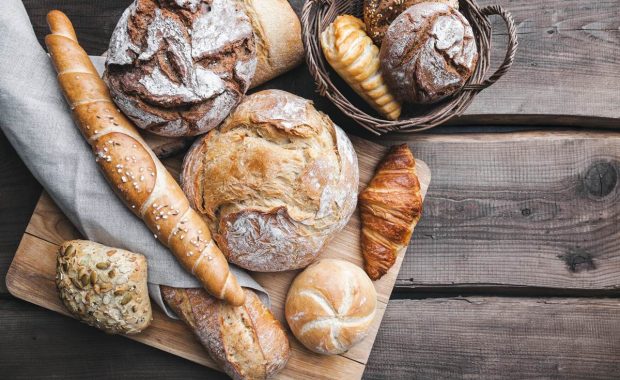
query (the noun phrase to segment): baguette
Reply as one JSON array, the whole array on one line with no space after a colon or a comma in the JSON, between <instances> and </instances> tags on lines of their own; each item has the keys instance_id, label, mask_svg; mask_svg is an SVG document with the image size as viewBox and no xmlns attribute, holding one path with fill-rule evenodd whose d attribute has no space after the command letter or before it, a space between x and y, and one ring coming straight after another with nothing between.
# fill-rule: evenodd
<instances>
[{"instance_id":1,"label":"baguette","mask_svg":"<svg viewBox=\"0 0 620 380\"><path fill-rule=\"evenodd\" d=\"M189 205L188 200L179 186L138 133L134 126L114 105L107 88L84 51L79 45L72 24L61 11L51 11L47 17L51 33L44 39L57 72L59 82L81 132L91 146L102 171L114 190L135 215L140 217L159 240L172 251L183 266L197 278L209 293L234 305L243 305L245 295L229 268L227 261L213 241L208 227L202 219Z\"/></svg>"}]
</instances>

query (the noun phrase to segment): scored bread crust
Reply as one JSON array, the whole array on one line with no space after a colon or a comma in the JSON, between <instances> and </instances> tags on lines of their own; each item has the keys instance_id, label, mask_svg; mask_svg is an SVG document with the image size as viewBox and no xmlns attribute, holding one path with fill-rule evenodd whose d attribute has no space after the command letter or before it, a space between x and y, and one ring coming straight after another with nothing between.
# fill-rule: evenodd
<instances>
[{"instance_id":1,"label":"scored bread crust","mask_svg":"<svg viewBox=\"0 0 620 380\"><path fill-rule=\"evenodd\" d=\"M381 46L383 38L390 24L404 11L408 8L416 4L428 1L429 0L365 0L364 5L363 14L368 34L377 46ZM435 0L433 1L447 4L456 9L459 9L458 0Z\"/></svg>"},{"instance_id":2,"label":"scored bread crust","mask_svg":"<svg viewBox=\"0 0 620 380\"><path fill-rule=\"evenodd\" d=\"M244 288L246 294L244 306L232 307L211 297L201 289L184 289L161 286L162 295L165 301L172 309L190 328L207 350L210 355L228 375L237 380L246 379L268 379L284 368L290 356L290 349L288 339L281 325L253 291Z\"/></svg>"},{"instance_id":3,"label":"scored bread crust","mask_svg":"<svg viewBox=\"0 0 620 380\"><path fill-rule=\"evenodd\" d=\"M382 71L387 84L400 101L415 104L430 104L444 99L457 92L473 74L478 60L478 51L473 31L467 19L456 9L446 4L434 2L423 2L410 7L398 16L389 27L381 45L380 56Z\"/></svg>"},{"instance_id":4,"label":"scored bread crust","mask_svg":"<svg viewBox=\"0 0 620 380\"><path fill-rule=\"evenodd\" d=\"M302 63L304 55L303 45L301 38L301 27L298 17L287 0L235 0L244 4L245 10L249 17L254 31L256 48L257 62L256 70L252 79L250 88L258 86L278 76Z\"/></svg>"},{"instance_id":5,"label":"scored bread crust","mask_svg":"<svg viewBox=\"0 0 620 380\"><path fill-rule=\"evenodd\" d=\"M332 67L362 98L378 112L390 120L397 120L401 112L401 105L394 98L385 84L382 76L379 58L379 50L365 32L365 24L357 18L349 15L341 15L321 33L321 46L327 60Z\"/></svg>"},{"instance_id":6,"label":"scored bread crust","mask_svg":"<svg viewBox=\"0 0 620 380\"><path fill-rule=\"evenodd\" d=\"M285 316L291 330L300 342L311 351L323 354L340 354L347 351L366 336L376 314L377 298L374 286L364 271L356 265L346 261L333 259L323 259L314 263L295 278L288 292L285 305Z\"/></svg>"},{"instance_id":7,"label":"scored bread crust","mask_svg":"<svg viewBox=\"0 0 620 380\"><path fill-rule=\"evenodd\" d=\"M325 115L317 111L310 101L279 90L266 90L246 97L222 125L195 142L185 158L181 175L182 185L192 205L208 222L219 245L229 261L251 271L281 271L304 267L314 261L328 241L345 226L355 208L359 178L357 156L347 135Z\"/></svg>"},{"instance_id":8,"label":"scored bread crust","mask_svg":"<svg viewBox=\"0 0 620 380\"><path fill-rule=\"evenodd\" d=\"M48 22L52 33L46 36L45 41L58 76L58 80L81 133L91 146L101 170L116 193L135 215L141 218L159 241L169 248L184 268L193 274L210 293L235 305L242 305L245 294L230 271L226 260L211 238L211 233L202 218L191 208L185 195L178 184L140 136L134 126L115 106L106 87L86 53L80 46L70 21L62 12L53 11L48 14Z\"/></svg>"},{"instance_id":9,"label":"scored bread crust","mask_svg":"<svg viewBox=\"0 0 620 380\"><path fill-rule=\"evenodd\" d=\"M371 279L376 280L382 277L393 265L399 252L408 244L414 229L422 215L422 198L419 181L416 173L414 156L406 144L402 144L391 148L387 155L378 166L375 174L365 190L360 193L359 206L362 225L361 242L363 255L365 262L364 268Z\"/></svg>"}]
</instances>

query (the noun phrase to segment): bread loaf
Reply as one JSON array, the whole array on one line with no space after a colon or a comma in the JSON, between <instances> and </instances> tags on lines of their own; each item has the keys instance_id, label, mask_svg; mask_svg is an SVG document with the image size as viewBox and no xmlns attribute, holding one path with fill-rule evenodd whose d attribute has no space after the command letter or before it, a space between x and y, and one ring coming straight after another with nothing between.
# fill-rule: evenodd
<instances>
[{"instance_id":1,"label":"bread loaf","mask_svg":"<svg viewBox=\"0 0 620 380\"><path fill-rule=\"evenodd\" d=\"M287 295L285 307L285 316L291 330L298 340L309 350L322 354L340 354L347 351L366 336L376 314L377 298L374 286L362 269L347 261L331 259L323 259L311 265L295 278Z\"/></svg>"},{"instance_id":2,"label":"bread loaf","mask_svg":"<svg viewBox=\"0 0 620 380\"><path fill-rule=\"evenodd\" d=\"M471 76L476 66L478 58L477 46L472 29L466 18L455 9L446 4L434 2L425 2L410 7L395 19L389 27L383 40L380 52L382 71L387 84L400 101L418 104L426 104L439 101L457 92Z\"/></svg>"},{"instance_id":3,"label":"bread loaf","mask_svg":"<svg viewBox=\"0 0 620 380\"><path fill-rule=\"evenodd\" d=\"M345 226L355 208L359 174L356 154L347 135L325 115L315 109L310 101L286 92L277 90L267 90L247 96L221 126L195 142L185 158L181 176L183 188L193 206L207 221L219 246L230 262L252 271L281 271L304 267L314 260L331 237Z\"/></svg>"},{"instance_id":4,"label":"bread loaf","mask_svg":"<svg viewBox=\"0 0 620 380\"><path fill-rule=\"evenodd\" d=\"M365 264L365 270L371 279L376 280L382 277L393 265L399 252L408 245L413 231L422 214L422 199L420 187L415 167L415 159L406 144L393 147L379 165L374 176L366 189L360 194L359 205L362 226L361 243Z\"/></svg>"},{"instance_id":5,"label":"bread loaf","mask_svg":"<svg viewBox=\"0 0 620 380\"><path fill-rule=\"evenodd\" d=\"M57 260L56 282L61 300L72 315L90 325L112 334L134 334L140 332L149 326L152 318L152 313L147 286L147 262L143 255L104 246L90 241L80 240L65 241L59 248Z\"/></svg>"},{"instance_id":6,"label":"bread loaf","mask_svg":"<svg viewBox=\"0 0 620 380\"><path fill-rule=\"evenodd\" d=\"M257 64L255 73L252 79L250 88L258 86L278 76L302 63L304 56L303 45L301 39L301 26L297 16L287 0L235 0L242 3L252 25L254 33L256 46Z\"/></svg>"},{"instance_id":7,"label":"bread loaf","mask_svg":"<svg viewBox=\"0 0 620 380\"><path fill-rule=\"evenodd\" d=\"M112 35L106 63L104 78L118 107L139 127L163 136L191 136L206 132L219 124L237 104L248 88L256 67L256 56L254 35L251 22L242 5L235 0L203 0L181 1L135 0L124 12Z\"/></svg>"},{"instance_id":8,"label":"bread loaf","mask_svg":"<svg viewBox=\"0 0 620 380\"><path fill-rule=\"evenodd\" d=\"M85 52L80 46L70 21L62 12L52 11L48 15L51 34L44 38L53 63L58 73L58 79L80 131L91 146L101 169L116 193L135 214L142 219L160 242L170 248L182 265L196 277L210 293L235 305L243 304L244 293L232 274L224 257L211 239L210 231L202 219L190 206L180 187L146 144L129 120L114 106L107 89Z\"/></svg>"},{"instance_id":9,"label":"bread loaf","mask_svg":"<svg viewBox=\"0 0 620 380\"><path fill-rule=\"evenodd\" d=\"M371 106L382 115L391 120L396 120L400 116L401 106L394 98L385 84L380 69L379 50L365 32L365 27L362 21L350 15L341 15L321 33L321 45L326 59L338 74Z\"/></svg>"},{"instance_id":10,"label":"bread loaf","mask_svg":"<svg viewBox=\"0 0 620 380\"><path fill-rule=\"evenodd\" d=\"M377 46L381 46L384 35L391 23L404 11L408 8L416 4L428 1L429 0L364 0L363 14L368 34ZM456 9L459 8L458 0L433 0L436 2L444 3L449 5Z\"/></svg>"},{"instance_id":11,"label":"bread loaf","mask_svg":"<svg viewBox=\"0 0 620 380\"><path fill-rule=\"evenodd\" d=\"M210 355L230 377L236 380L247 379L266 379L273 376L285 367L290 355L288 339L280 324L262 303L256 294L249 290L245 290L246 295L244 306L232 307L213 298L200 289L181 289L162 286L161 290L164 300L189 327L207 350Z\"/></svg>"}]
</instances>

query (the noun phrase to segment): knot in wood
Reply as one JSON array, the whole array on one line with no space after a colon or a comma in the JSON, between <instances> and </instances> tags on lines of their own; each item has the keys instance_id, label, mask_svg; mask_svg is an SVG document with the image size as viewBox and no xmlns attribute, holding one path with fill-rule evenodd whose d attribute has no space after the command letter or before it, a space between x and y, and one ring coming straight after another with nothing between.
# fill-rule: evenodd
<instances>
[{"instance_id":1,"label":"knot in wood","mask_svg":"<svg viewBox=\"0 0 620 380\"><path fill-rule=\"evenodd\" d=\"M604 197L611 193L617 184L618 176L617 171L614 165L608 162L599 162L592 165L587 171L584 181L585 187L590 195L597 197Z\"/></svg>"}]
</instances>

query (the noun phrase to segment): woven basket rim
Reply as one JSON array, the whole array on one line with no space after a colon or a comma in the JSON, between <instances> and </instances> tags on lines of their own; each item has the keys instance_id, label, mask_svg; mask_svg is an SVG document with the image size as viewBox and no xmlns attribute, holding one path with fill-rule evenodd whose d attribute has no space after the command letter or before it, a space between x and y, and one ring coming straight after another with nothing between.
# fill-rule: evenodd
<instances>
[{"instance_id":1,"label":"woven basket rim","mask_svg":"<svg viewBox=\"0 0 620 380\"><path fill-rule=\"evenodd\" d=\"M468 20L472 27L478 48L479 56L478 62L473 74L459 91L447 99L424 107L425 111L418 115L393 121L384 119L377 115L370 114L360 109L345 96L330 79L331 68L324 58L320 43L320 34L338 15L345 14L360 15L364 0L307 0L302 10L302 29L304 49L309 70L321 95L327 98L346 115L371 132L378 135L391 131L410 132L418 132L435 127L454 117L462 115L479 92L492 85L504 75L513 64L518 44L516 29L512 16L497 4L480 8L475 0L459 0L459 10ZM506 24L508 31L508 43L503 62L491 76L485 79L490 65L491 43L491 24L488 17L492 15L500 16Z\"/></svg>"}]
</instances>

